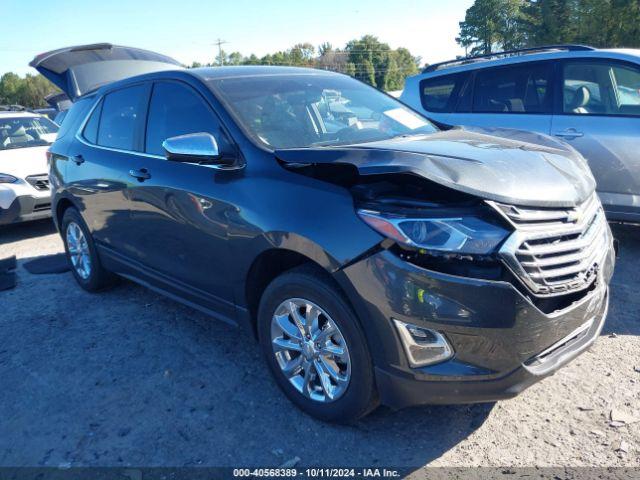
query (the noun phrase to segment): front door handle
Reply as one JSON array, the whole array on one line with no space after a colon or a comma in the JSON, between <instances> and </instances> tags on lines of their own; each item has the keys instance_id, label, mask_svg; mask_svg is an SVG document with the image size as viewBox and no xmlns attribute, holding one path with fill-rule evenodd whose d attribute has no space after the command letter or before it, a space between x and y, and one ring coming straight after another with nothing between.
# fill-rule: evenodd
<instances>
[{"instance_id":1,"label":"front door handle","mask_svg":"<svg viewBox=\"0 0 640 480\"><path fill-rule=\"evenodd\" d=\"M137 170L133 169L129 171L129 175L137 179L141 182L142 182L151 178L150 174L146 168L142 168Z\"/></svg>"},{"instance_id":2,"label":"front door handle","mask_svg":"<svg viewBox=\"0 0 640 480\"><path fill-rule=\"evenodd\" d=\"M566 130L554 133L555 136L568 139L572 139L582 137L584 134L574 128L568 128Z\"/></svg>"},{"instance_id":3,"label":"front door handle","mask_svg":"<svg viewBox=\"0 0 640 480\"><path fill-rule=\"evenodd\" d=\"M71 159L76 165L80 165L85 162L85 161L82 155L78 154L71 157Z\"/></svg>"}]
</instances>

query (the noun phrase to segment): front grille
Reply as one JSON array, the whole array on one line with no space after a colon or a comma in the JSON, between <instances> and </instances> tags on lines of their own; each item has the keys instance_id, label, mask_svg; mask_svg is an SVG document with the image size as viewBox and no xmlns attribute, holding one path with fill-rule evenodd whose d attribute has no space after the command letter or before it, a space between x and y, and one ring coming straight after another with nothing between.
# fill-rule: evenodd
<instances>
[{"instance_id":1,"label":"front grille","mask_svg":"<svg viewBox=\"0 0 640 480\"><path fill-rule=\"evenodd\" d=\"M604 213L599 200L595 194L579 206L574 208L562 209L517 207L493 202L488 202L512 223L516 230L506 242L500 252L507 265L513 272L533 293L543 296L559 295L588 288L594 280L611 241Z\"/></svg>"},{"instance_id":2,"label":"front grille","mask_svg":"<svg viewBox=\"0 0 640 480\"><path fill-rule=\"evenodd\" d=\"M40 175L34 175L26 177L26 181L30 184L37 190L42 191L46 191L50 189L48 175L46 174L42 174Z\"/></svg>"}]
</instances>

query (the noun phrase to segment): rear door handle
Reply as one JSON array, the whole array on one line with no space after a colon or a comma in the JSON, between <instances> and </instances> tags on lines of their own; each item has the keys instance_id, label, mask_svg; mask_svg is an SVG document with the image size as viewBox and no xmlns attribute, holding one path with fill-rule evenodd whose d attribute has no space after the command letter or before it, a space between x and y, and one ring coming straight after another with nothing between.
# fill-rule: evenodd
<instances>
[{"instance_id":1,"label":"rear door handle","mask_svg":"<svg viewBox=\"0 0 640 480\"><path fill-rule=\"evenodd\" d=\"M76 165L80 165L85 162L85 161L82 155L78 154L71 157L71 159Z\"/></svg>"},{"instance_id":2,"label":"rear door handle","mask_svg":"<svg viewBox=\"0 0 640 480\"><path fill-rule=\"evenodd\" d=\"M150 174L146 168L142 168L137 170L133 169L129 171L129 175L137 179L141 182L142 182L151 178Z\"/></svg>"},{"instance_id":3,"label":"rear door handle","mask_svg":"<svg viewBox=\"0 0 640 480\"><path fill-rule=\"evenodd\" d=\"M568 139L578 138L583 136L584 134L574 128L568 128L566 130L554 133L555 136Z\"/></svg>"}]
</instances>

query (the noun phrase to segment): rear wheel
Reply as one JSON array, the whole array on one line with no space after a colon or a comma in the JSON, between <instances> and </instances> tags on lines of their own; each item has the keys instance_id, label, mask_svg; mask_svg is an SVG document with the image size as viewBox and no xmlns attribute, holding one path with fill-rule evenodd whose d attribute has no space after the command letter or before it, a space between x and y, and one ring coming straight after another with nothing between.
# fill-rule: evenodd
<instances>
[{"instance_id":1,"label":"rear wheel","mask_svg":"<svg viewBox=\"0 0 640 480\"><path fill-rule=\"evenodd\" d=\"M258 317L260 342L271 370L277 382L291 401L307 413L325 421L350 422L362 417L377 405L372 364L365 339L354 313L341 292L336 288L323 272L307 267L300 267L278 277L268 287L262 296Z\"/></svg>"},{"instance_id":2,"label":"rear wheel","mask_svg":"<svg viewBox=\"0 0 640 480\"><path fill-rule=\"evenodd\" d=\"M81 287L90 292L98 291L112 286L116 280L116 276L102 267L90 233L78 211L74 208L68 208L64 214L61 226L61 231L65 249L72 273Z\"/></svg>"}]
</instances>

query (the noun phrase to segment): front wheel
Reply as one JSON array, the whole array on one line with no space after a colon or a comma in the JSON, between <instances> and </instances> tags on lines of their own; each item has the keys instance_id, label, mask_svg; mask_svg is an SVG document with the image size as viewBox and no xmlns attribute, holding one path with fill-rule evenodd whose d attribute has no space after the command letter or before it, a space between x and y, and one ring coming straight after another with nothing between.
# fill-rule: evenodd
<instances>
[{"instance_id":1,"label":"front wheel","mask_svg":"<svg viewBox=\"0 0 640 480\"><path fill-rule=\"evenodd\" d=\"M286 273L277 278L268 286L261 300L258 317L258 326L260 341L269 366L278 384L291 401L304 411L322 420L340 422L351 422L365 415L377 405L372 364L365 339L354 313L343 295L332 283L323 272L307 267L302 267Z\"/></svg>"},{"instance_id":2,"label":"front wheel","mask_svg":"<svg viewBox=\"0 0 640 480\"><path fill-rule=\"evenodd\" d=\"M61 232L66 254L74 277L81 287L90 292L102 290L113 285L116 280L116 276L102 267L92 237L79 212L74 208L68 208L64 214L61 227Z\"/></svg>"}]
</instances>

